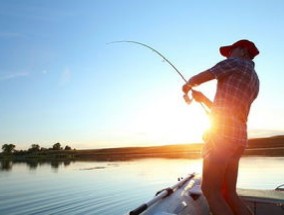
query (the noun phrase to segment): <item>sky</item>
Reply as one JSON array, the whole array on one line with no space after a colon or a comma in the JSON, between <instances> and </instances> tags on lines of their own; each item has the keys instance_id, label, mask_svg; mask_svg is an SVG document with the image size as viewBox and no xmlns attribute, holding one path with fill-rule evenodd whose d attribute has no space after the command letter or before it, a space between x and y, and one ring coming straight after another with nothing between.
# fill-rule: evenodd
<instances>
[{"instance_id":1,"label":"sky","mask_svg":"<svg viewBox=\"0 0 284 215\"><path fill-rule=\"evenodd\" d=\"M50 147L57 142L78 149L85 149L176 144L202 142L202 133L209 126L208 118L201 106L194 102L189 106L183 101L181 88L184 82L174 70L159 56L147 48L135 44L125 43L108 44L113 41L130 40L142 42L156 49L165 56L188 78L213 66L224 58L219 54L219 46L231 44L241 39L248 39L253 41L261 52L255 59L256 69L261 83L259 96L252 106L248 124L249 138L284 135L284 102L283 98L284 88L284 66L283 61L284 39L284 0L240 0L236 1L222 0L93 0L48 0L0 0L0 144L15 144L17 149L27 149L33 144L38 144L42 147ZM211 81L197 88L213 99L216 87L216 81Z\"/></svg>"}]
</instances>

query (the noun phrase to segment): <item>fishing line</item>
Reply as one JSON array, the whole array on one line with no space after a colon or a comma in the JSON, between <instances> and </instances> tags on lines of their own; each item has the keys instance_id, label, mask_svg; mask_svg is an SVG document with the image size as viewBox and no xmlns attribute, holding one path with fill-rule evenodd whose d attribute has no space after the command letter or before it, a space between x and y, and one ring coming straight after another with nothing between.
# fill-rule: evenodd
<instances>
[{"instance_id":1,"label":"fishing line","mask_svg":"<svg viewBox=\"0 0 284 215\"><path fill-rule=\"evenodd\" d=\"M161 57L163 58L163 60L167 62L179 75L184 81L186 84L187 82L187 80L186 79L178 69L162 54L158 51L152 47L148 45L137 41L129 40L123 40L119 41L113 41L106 44L123 43L131 43L143 46L151 50L157 54ZM189 98L188 94L185 94L183 97L186 102L186 103L190 104L191 103L193 99L191 98ZM209 113L207 109L201 101L200 103L202 107L208 115L208 113ZM194 91L192 88L191 91Z\"/></svg>"}]
</instances>

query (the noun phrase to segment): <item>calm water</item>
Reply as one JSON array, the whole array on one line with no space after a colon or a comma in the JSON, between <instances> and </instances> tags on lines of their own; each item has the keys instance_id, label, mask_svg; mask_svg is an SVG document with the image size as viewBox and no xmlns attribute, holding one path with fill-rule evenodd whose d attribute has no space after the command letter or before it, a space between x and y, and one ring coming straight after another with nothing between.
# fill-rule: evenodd
<instances>
[{"instance_id":1,"label":"calm water","mask_svg":"<svg viewBox=\"0 0 284 215\"><path fill-rule=\"evenodd\" d=\"M0 214L10 215L41 214L84 214L117 215L124 214L128 211L138 206L142 203L152 198L155 192L165 187L172 186L176 181L178 177L186 176L190 172L201 172L202 167L200 159L193 160L179 159L141 159L143 160L112 162L80 162L44 164L27 164L23 163L19 164L1 166L0 175ZM273 189L279 185L284 183L284 157L246 157L241 160L238 186L244 188L254 188Z\"/></svg>"}]
</instances>

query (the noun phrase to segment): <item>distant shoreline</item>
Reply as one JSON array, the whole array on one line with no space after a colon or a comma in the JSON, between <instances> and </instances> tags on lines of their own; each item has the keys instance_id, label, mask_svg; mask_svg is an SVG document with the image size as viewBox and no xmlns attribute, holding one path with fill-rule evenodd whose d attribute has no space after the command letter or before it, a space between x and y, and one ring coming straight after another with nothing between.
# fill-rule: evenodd
<instances>
[{"instance_id":1,"label":"distant shoreline","mask_svg":"<svg viewBox=\"0 0 284 215\"><path fill-rule=\"evenodd\" d=\"M84 150L79 150L77 154L79 158L83 158L92 160L97 158L103 160L107 159L114 160L124 159L147 158L201 158L201 152L204 144L200 143L196 143L194 144L189 144L167 145L161 146L139 147L110 148L108 149ZM243 156L284 156L284 136L274 136L276 137L250 139L246 150Z\"/></svg>"},{"instance_id":2,"label":"distant shoreline","mask_svg":"<svg viewBox=\"0 0 284 215\"><path fill-rule=\"evenodd\" d=\"M104 161L127 160L145 158L193 158L191 159L201 158L201 151L204 144L198 143L193 144L189 144L167 145L161 146L139 147L108 148L102 149L76 150L72 150L68 151L62 150L54 151L56 150L46 151L31 152L23 153L17 153L10 155L0 154L0 160L9 159L16 162L18 161L21 162L32 160L44 161L57 160L85 160ZM245 152L244 156L284 156L284 136L274 136L276 137L261 138L249 139L248 147Z\"/></svg>"}]
</instances>

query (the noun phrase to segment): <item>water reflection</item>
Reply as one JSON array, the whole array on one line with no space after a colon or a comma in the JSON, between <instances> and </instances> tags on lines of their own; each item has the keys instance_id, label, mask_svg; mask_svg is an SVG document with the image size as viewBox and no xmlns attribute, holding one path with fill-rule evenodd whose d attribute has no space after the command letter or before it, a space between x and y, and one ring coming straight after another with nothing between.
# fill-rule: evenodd
<instances>
[{"instance_id":1,"label":"water reflection","mask_svg":"<svg viewBox=\"0 0 284 215\"><path fill-rule=\"evenodd\" d=\"M102 215L117 214L122 214L136 207L143 202L152 198L158 190L176 184L177 178L184 177L188 174L193 172L200 173L202 170L202 159L170 159L153 158L149 159L140 159L128 161L94 161L62 160L42 161L28 160L27 162L13 161L9 161L1 162L0 183L0 214L98 214ZM240 170L238 183L238 187L242 188L257 189L273 189L284 183L284 157L243 157L240 164Z\"/></svg>"},{"instance_id":2,"label":"water reflection","mask_svg":"<svg viewBox=\"0 0 284 215\"><path fill-rule=\"evenodd\" d=\"M72 161L73 160L60 160L42 161L36 160L30 159L32 160L19 161L15 161L7 159L8 160L3 159L5 160L1 160L0 167L0 171L11 171L14 165L23 163L27 165L30 170L35 170L42 165L46 164L51 166L52 169L57 169L61 166L63 165L65 167L70 165Z\"/></svg>"},{"instance_id":3,"label":"water reflection","mask_svg":"<svg viewBox=\"0 0 284 215\"><path fill-rule=\"evenodd\" d=\"M11 160L1 160L0 171L10 171L12 168L13 164Z\"/></svg>"}]
</instances>

